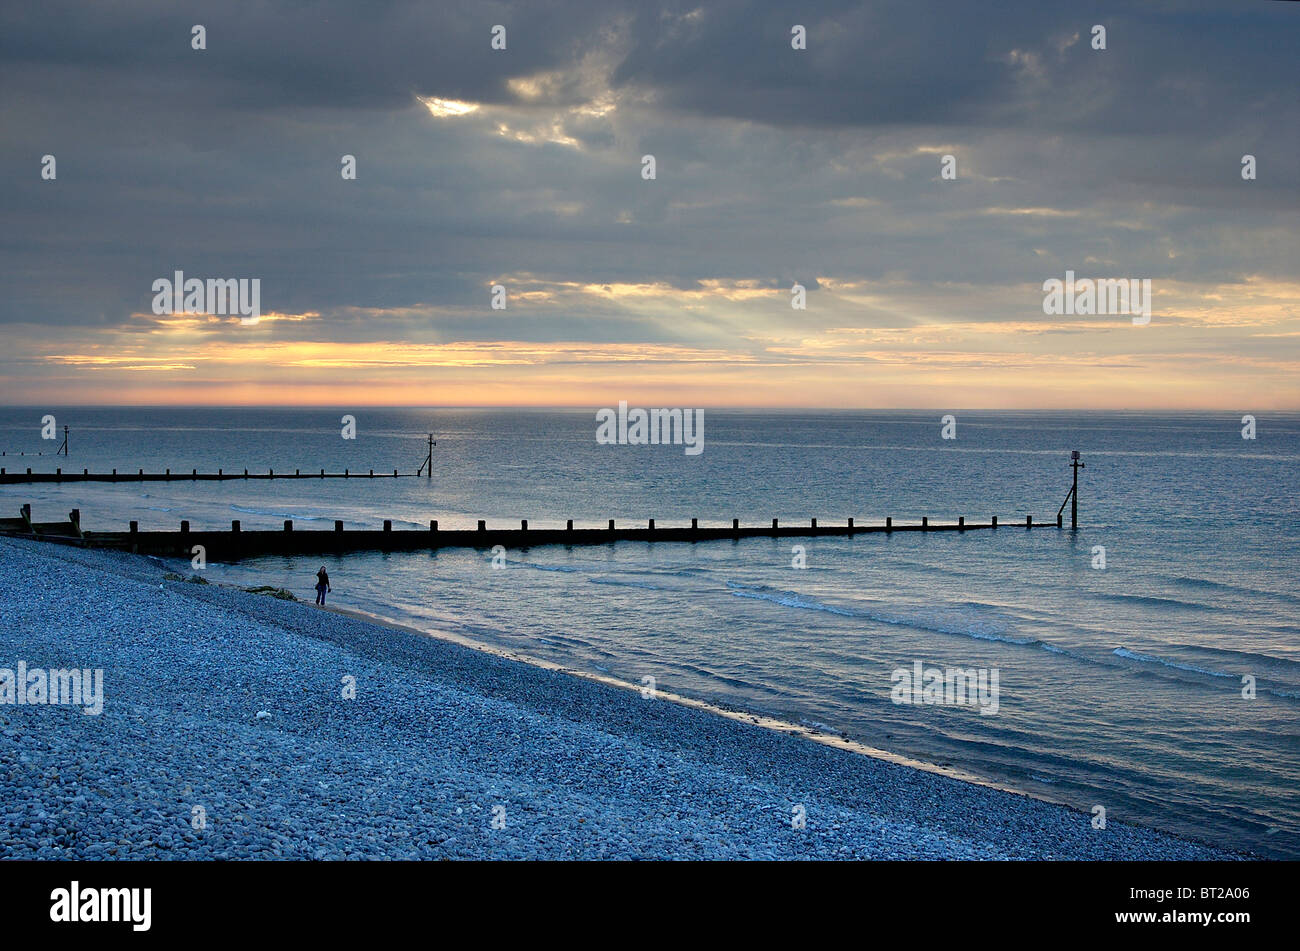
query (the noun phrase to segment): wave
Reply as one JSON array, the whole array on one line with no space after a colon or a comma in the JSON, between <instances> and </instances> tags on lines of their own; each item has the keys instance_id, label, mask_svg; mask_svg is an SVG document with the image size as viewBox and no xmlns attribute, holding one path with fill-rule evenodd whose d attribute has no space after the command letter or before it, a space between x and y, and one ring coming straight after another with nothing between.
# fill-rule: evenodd
<instances>
[{"instance_id":1,"label":"wave","mask_svg":"<svg viewBox=\"0 0 1300 951\"><path fill-rule=\"evenodd\" d=\"M819 721L803 718L799 718L798 724L812 730L822 733L840 736L845 736L844 732L834 727Z\"/></svg>"},{"instance_id":2,"label":"wave","mask_svg":"<svg viewBox=\"0 0 1300 951\"><path fill-rule=\"evenodd\" d=\"M1113 649L1112 653L1117 656L1134 661L1159 665L1175 669L1217 677L1236 679L1237 675L1230 673L1208 669L1166 660L1149 655L1133 651L1123 647Z\"/></svg>"},{"instance_id":3,"label":"wave","mask_svg":"<svg viewBox=\"0 0 1300 951\"><path fill-rule=\"evenodd\" d=\"M1290 603L1300 603L1300 597L1287 593L1241 585L1235 585L1208 579L1180 576L1173 576L1166 579L1171 582L1189 587L1228 592L1256 597L1265 597L1272 598Z\"/></svg>"},{"instance_id":4,"label":"wave","mask_svg":"<svg viewBox=\"0 0 1300 951\"><path fill-rule=\"evenodd\" d=\"M844 617L867 618L869 614L847 609L843 609L805 598L794 593L776 591L765 586L750 586L728 580L727 585L731 588L733 596L767 601L789 607L819 611Z\"/></svg>"},{"instance_id":5,"label":"wave","mask_svg":"<svg viewBox=\"0 0 1300 951\"><path fill-rule=\"evenodd\" d=\"M1283 670L1300 670L1300 660L1282 657L1245 650L1195 645L1183 645L1179 644L1178 649L1220 656L1230 659L1240 659L1247 663L1277 667Z\"/></svg>"},{"instance_id":6,"label":"wave","mask_svg":"<svg viewBox=\"0 0 1300 951\"><path fill-rule=\"evenodd\" d=\"M1120 647L1111 652L1117 656L1138 662L1224 679L1240 681L1242 674L1204 668L1151 656ZM1261 692L1288 699L1300 699L1300 691L1293 689L1283 689L1262 684L1256 680L1256 689Z\"/></svg>"},{"instance_id":7,"label":"wave","mask_svg":"<svg viewBox=\"0 0 1300 951\"><path fill-rule=\"evenodd\" d=\"M1217 610L1214 606L1196 602L1184 601L1179 599L1145 595L1137 595L1118 593L1102 592L1100 597L1124 602L1149 605L1159 605L1196 610L1212 611Z\"/></svg>"},{"instance_id":8,"label":"wave","mask_svg":"<svg viewBox=\"0 0 1300 951\"><path fill-rule=\"evenodd\" d=\"M646 590L659 591L666 589L656 585L641 582L625 581L609 578L602 578L598 577L588 579L589 583L615 586L632 587Z\"/></svg>"},{"instance_id":9,"label":"wave","mask_svg":"<svg viewBox=\"0 0 1300 951\"><path fill-rule=\"evenodd\" d=\"M795 593L771 588L765 585L749 585L728 580L727 584L734 596L766 601L797 609L816 611L844 617L861 619L984 640L1011 644L1017 646L1047 647L1040 639L1016 637L997 629L991 629L987 622L982 629L970 616L949 620L930 610L910 614L837 607ZM1057 653L1068 653L1057 648Z\"/></svg>"},{"instance_id":10,"label":"wave","mask_svg":"<svg viewBox=\"0 0 1300 951\"><path fill-rule=\"evenodd\" d=\"M516 567L551 573L574 574L596 574L610 571L611 566L603 562L591 562L579 564L546 564L524 560L506 559L506 566ZM654 584L598 575L587 579L590 583L614 586L624 586L658 591L671 589ZM644 575L654 578L668 578L688 575L688 571L625 570L620 574L629 575Z\"/></svg>"},{"instance_id":11,"label":"wave","mask_svg":"<svg viewBox=\"0 0 1300 951\"><path fill-rule=\"evenodd\" d=\"M683 566L671 568L655 568L640 572L659 576L676 577L689 577L699 575L711 575L716 570L710 566Z\"/></svg>"},{"instance_id":12,"label":"wave","mask_svg":"<svg viewBox=\"0 0 1300 951\"><path fill-rule=\"evenodd\" d=\"M231 503L230 510L246 514L298 521L315 521L326 520L327 516L313 516L255 509Z\"/></svg>"}]
</instances>

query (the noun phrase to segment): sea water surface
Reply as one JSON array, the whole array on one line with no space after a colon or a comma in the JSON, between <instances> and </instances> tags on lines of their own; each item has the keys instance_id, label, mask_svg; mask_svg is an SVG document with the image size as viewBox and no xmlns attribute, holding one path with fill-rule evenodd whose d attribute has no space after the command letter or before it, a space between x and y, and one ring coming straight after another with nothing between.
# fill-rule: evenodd
<instances>
[{"instance_id":1,"label":"sea water surface","mask_svg":"<svg viewBox=\"0 0 1300 951\"><path fill-rule=\"evenodd\" d=\"M679 446L598 445L591 411L41 408L0 410L0 466L63 469L412 471L424 459L426 431L437 438L432 478L13 486L0 488L0 508L32 502L38 520L55 520L78 506L87 529L175 528L183 517L196 529L261 528L330 529L335 518L357 527L472 527L479 517L496 526L628 523L731 523L882 521L1053 518L1070 485L1069 451L1083 453L1079 528L814 538L530 548L503 552L467 550L326 557L335 604L608 676L802 724L1078 807L1086 823L1100 805L1109 819L1152 825L1211 843L1270 856L1300 857L1300 470L1300 417L1258 414L1257 439L1243 439L1240 414L957 412L957 439L942 439L939 412L706 412L703 454L690 456ZM894 703L894 673L923 666L986 669L998 673L998 712L982 716L977 706ZM208 580L284 586L309 600L320 555L208 565ZM70 455L56 458L38 431L46 412L71 427ZM356 416L356 440L341 439L343 413Z\"/></svg>"}]
</instances>

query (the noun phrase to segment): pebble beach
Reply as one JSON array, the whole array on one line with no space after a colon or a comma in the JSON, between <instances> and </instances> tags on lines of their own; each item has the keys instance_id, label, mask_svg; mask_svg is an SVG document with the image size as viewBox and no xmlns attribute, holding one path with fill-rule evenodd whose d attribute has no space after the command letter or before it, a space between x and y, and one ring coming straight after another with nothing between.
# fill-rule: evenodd
<instances>
[{"instance_id":1,"label":"pebble beach","mask_svg":"<svg viewBox=\"0 0 1300 951\"><path fill-rule=\"evenodd\" d=\"M161 561L132 555L0 538L0 668L103 669L103 710L95 715L71 705L0 705L0 859L1037 859L1195 860L1243 857L1112 818L1099 830L1085 812L844 749L674 702L303 603L177 578Z\"/></svg>"}]
</instances>

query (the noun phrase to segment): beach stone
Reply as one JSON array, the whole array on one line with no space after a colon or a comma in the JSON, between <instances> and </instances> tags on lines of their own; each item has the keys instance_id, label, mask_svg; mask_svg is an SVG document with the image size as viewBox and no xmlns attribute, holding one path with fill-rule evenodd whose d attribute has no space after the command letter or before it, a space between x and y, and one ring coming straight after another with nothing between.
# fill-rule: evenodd
<instances>
[{"instance_id":1,"label":"beach stone","mask_svg":"<svg viewBox=\"0 0 1300 951\"><path fill-rule=\"evenodd\" d=\"M1113 820L1099 836L1084 813L871 758L665 701L648 708L637 694L420 635L218 585L175 584L156 596L164 566L149 558L0 537L0 657L84 657L105 670L105 708L97 717L69 708L3 709L0 745L0 786L0 856L84 858L412 858L639 859L643 858L1214 859L1240 856ZM385 687L354 701L335 700L340 670ZM789 808L796 801L808 809L808 829L791 830ZM97 591L96 617L87 616L79 593ZM194 805L205 807L206 829L190 828ZM505 829L491 829L495 806L505 806Z\"/></svg>"}]
</instances>

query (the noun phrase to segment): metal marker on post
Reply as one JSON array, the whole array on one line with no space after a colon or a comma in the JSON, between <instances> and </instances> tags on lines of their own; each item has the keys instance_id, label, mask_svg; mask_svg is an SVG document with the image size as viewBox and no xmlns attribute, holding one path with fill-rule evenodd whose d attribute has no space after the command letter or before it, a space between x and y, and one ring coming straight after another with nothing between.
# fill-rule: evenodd
<instances>
[{"instance_id":1,"label":"metal marker on post","mask_svg":"<svg viewBox=\"0 0 1300 951\"><path fill-rule=\"evenodd\" d=\"M1072 504L1072 530L1077 530L1078 500L1078 472L1080 468L1085 468L1085 464L1080 461L1080 454L1078 450L1073 450L1071 457L1071 464L1073 471Z\"/></svg>"},{"instance_id":2,"label":"metal marker on post","mask_svg":"<svg viewBox=\"0 0 1300 951\"><path fill-rule=\"evenodd\" d=\"M417 470L416 476L419 477L423 472L430 480L432 473L432 450L436 443L430 432L427 437L428 445L426 459L422 465ZM425 471L427 466L427 472Z\"/></svg>"}]
</instances>

